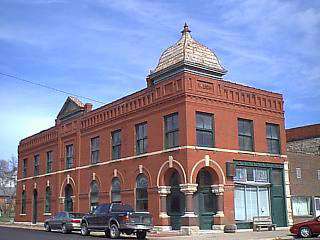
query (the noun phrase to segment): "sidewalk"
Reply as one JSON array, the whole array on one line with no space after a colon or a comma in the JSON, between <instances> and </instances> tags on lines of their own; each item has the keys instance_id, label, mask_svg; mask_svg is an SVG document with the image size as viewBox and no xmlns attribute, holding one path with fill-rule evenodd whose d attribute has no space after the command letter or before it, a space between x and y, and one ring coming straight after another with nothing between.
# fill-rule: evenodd
<instances>
[{"instance_id":1,"label":"sidewalk","mask_svg":"<svg viewBox=\"0 0 320 240\"><path fill-rule=\"evenodd\" d=\"M255 239L264 240L289 240L296 239L290 235L289 231L287 230L267 231L255 232L248 230L250 231L243 231L235 233L217 233L209 231L200 231L199 234L190 236L181 235L177 232L172 232L150 233L148 234L147 238L153 240L157 239L170 240L180 240L178 239L185 240L257 240ZM20 228L45 231L42 224L35 224L37 225L22 223L2 223L1 221L0 226L18 228ZM97 236L104 236L104 233L95 232L97 233L92 233L92 235Z\"/></svg>"}]
</instances>

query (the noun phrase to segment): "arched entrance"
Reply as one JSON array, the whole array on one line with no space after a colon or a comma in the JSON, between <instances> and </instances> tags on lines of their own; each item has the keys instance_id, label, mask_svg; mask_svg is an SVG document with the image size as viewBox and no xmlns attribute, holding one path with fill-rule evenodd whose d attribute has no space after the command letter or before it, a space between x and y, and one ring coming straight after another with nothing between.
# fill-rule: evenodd
<instances>
[{"instance_id":1,"label":"arched entrance","mask_svg":"<svg viewBox=\"0 0 320 240\"><path fill-rule=\"evenodd\" d=\"M74 211L73 210L73 202L72 198L73 194L73 190L71 184L67 184L65 187L65 211L70 212Z\"/></svg>"},{"instance_id":2,"label":"arched entrance","mask_svg":"<svg viewBox=\"0 0 320 240\"><path fill-rule=\"evenodd\" d=\"M34 189L33 194L33 210L32 219L32 223L35 224L37 223L37 212L38 208L37 210L38 204L38 194L36 189Z\"/></svg>"},{"instance_id":3,"label":"arched entrance","mask_svg":"<svg viewBox=\"0 0 320 240\"><path fill-rule=\"evenodd\" d=\"M118 177L114 177L112 180L111 189L111 202L113 203L117 203L121 202L121 186L120 179Z\"/></svg>"},{"instance_id":4,"label":"arched entrance","mask_svg":"<svg viewBox=\"0 0 320 240\"><path fill-rule=\"evenodd\" d=\"M168 183L170 187L170 194L168 194L167 199L167 213L169 217L170 215L170 224L172 228L172 230L180 230L181 226L181 216L184 214L185 210L185 199L184 195L180 190L180 185L181 181L179 173L175 170L169 175L169 181Z\"/></svg>"},{"instance_id":5,"label":"arched entrance","mask_svg":"<svg viewBox=\"0 0 320 240\"><path fill-rule=\"evenodd\" d=\"M194 196L195 204L196 208L195 211L198 215L199 219L199 225L200 229L210 229L212 228L213 220L213 216L216 212L216 196L213 194L211 185L213 185L213 175L209 169L205 167L201 169L198 173L196 181L197 185L198 183L197 191Z\"/></svg>"}]
</instances>

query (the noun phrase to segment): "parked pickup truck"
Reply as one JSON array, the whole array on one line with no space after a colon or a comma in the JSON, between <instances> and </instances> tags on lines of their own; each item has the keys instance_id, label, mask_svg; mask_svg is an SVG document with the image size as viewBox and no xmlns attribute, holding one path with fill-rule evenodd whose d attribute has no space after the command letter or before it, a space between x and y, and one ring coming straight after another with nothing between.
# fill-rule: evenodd
<instances>
[{"instance_id":1,"label":"parked pickup truck","mask_svg":"<svg viewBox=\"0 0 320 240\"><path fill-rule=\"evenodd\" d=\"M120 233L124 233L128 235L135 234L138 239L145 239L147 232L151 230L153 226L152 222L152 218L150 214L145 212L135 212L131 206L126 204L118 203L112 203L110 204L101 204L97 206L93 213L86 214L82 219L81 224L81 235L85 236L90 234L90 231L104 231L106 236L112 238L118 238L120 235Z\"/></svg>"}]
</instances>

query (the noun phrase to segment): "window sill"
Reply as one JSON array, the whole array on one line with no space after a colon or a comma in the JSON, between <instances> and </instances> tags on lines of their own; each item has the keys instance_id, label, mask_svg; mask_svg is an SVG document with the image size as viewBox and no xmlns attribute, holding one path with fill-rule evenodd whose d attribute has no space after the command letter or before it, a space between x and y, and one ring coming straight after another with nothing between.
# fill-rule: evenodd
<instances>
[{"instance_id":1,"label":"window sill","mask_svg":"<svg viewBox=\"0 0 320 240\"><path fill-rule=\"evenodd\" d=\"M300 218L312 218L315 216L311 215L293 215L293 217Z\"/></svg>"},{"instance_id":2,"label":"window sill","mask_svg":"<svg viewBox=\"0 0 320 240\"><path fill-rule=\"evenodd\" d=\"M51 216L52 215L51 212L49 213L45 213L42 215L47 216Z\"/></svg>"},{"instance_id":3,"label":"window sill","mask_svg":"<svg viewBox=\"0 0 320 240\"><path fill-rule=\"evenodd\" d=\"M26 214L20 213L20 216L26 216Z\"/></svg>"}]
</instances>

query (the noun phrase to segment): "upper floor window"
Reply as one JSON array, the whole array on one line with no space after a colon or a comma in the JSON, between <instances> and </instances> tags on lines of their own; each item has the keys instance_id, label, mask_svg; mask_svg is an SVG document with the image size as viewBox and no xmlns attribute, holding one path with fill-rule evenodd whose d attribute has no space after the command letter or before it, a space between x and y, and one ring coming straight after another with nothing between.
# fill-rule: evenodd
<instances>
[{"instance_id":1,"label":"upper floor window","mask_svg":"<svg viewBox=\"0 0 320 240\"><path fill-rule=\"evenodd\" d=\"M280 154L280 139L279 126L280 125L267 123L266 126L267 143L268 147L268 152L274 154Z\"/></svg>"},{"instance_id":2,"label":"upper floor window","mask_svg":"<svg viewBox=\"0 0 320 240\"><path fill-rule=\"evenodd\" d=\"M317 170L317 179L320 180L320 170Z\"/></svg>"},{"instance_id":3,"label":"upper floor window","mask_svg":"<svg viewBox=\"0 0 320 240\"><path fill-rule=\"evenodd\" d=\"M297 179L300 179L302 176L301 172L301 168L296 168L296 175Z\"/></svg>"},{"instance_id":4,"label":"upper floor window","mask_svg":"<svg viewBox=\"0 0 320 240\"><path fill-rule=\"evenodd\" d=\"M27 159L23 159L22 166L22 176L24 179L27 175Z\"/></svg>"},{"instance_id":5,"label":"upper floor window","mask_svg":"<svg viewBox=\"0 0 320 240\"><path fill-rule=\"evenodd\" d=\"M175 113L164 117L165 125L165 148L171 148L179 146L179 130L178 117L178 113Z\"/></svg>"},{"instance_id":6,"label":"upper floor window","mask_svg":"<svg viewBox=\"0 0 320 240\"><path fill-rule=\"evenodd\" d=\"M46 166L46 171L47 173L51 173L52 171L52 157L53 159L52 155L52 151L48 151L47 153Z\"/></svg>"},{"instance_id":7,"label":"upper floor window","mask_svg":"<svg viewBox=\"0 0 320 240\"><path fill-rule=\"evenodd\" d=\"M34 156L34 175L36 175L34 176L39 175L39 166L40 158L39 154L38 154Z\"/></svg>"},{"instance_id":8,"label":"upper floor window","mask_svg":"<svg viewBox=\"0 0 320 240\"><path fill-rule=\"evenodd\" d=\"M254 150L253 139L253 121L251 120L242 119L238 119L238 133L239 149L245 151L252 151Z\"/></svg>"},{"instance_id":9,"label":"upper floor window","mask_svg":"<svg viewBox=\"0 0 320 240\"><path fill-rule=\"evenodd\" d=\"M117 159L121 158L121 130L117 130L113 132L112 133L112 159Z\"/></svg>"},{"instance_id":10,"label":"upper floor window","mask_svg":"<svg viewBox=\"0 0 320 240\"><path fill-rule=\"evenodd\" d=\"M213 147L214 145L214 135L213 120L213 116L212 114L202 113L197 112L196 115L196 130L197 146L206 147Z\"/></svg>"},{"instance_id":11,"label":"upper floor window","mask_svg":"<svg viewBox=\"0 0 320 240\"><path fill-rule=\"evenodd\" d=\"M136 124L136 153L138 154L142 154L147 152L147 123Z\"/></svg>"},{"instance_id":12,"label":"upper floor window","mask_svg":"<svg viewBox=\"0 0 320 240\"><path fill-rule=\"evenodd\" d=\"M73 144L69 144L71 145L67 145L66 148L66 168L68 169L73 167L73 159L74 151Z\"/></svg>"},{"instance_id":13,"label":"upper floor window","mask_svg":"<svg viewBox=\"0 0 320 240\"><path fill-rule=\"evenodd\" d=\"M99 156L100 142L100 138L98 137L96 137L91 139L91 163L94 164L99 162Z\"/></svg>"}]
</instances>

